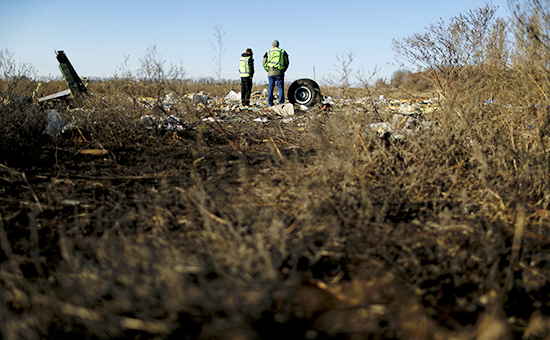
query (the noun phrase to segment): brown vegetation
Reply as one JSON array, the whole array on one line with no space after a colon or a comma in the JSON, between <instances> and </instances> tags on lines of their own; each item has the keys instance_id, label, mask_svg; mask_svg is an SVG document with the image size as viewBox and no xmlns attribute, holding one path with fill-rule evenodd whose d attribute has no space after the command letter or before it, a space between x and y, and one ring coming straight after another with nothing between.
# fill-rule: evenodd
<instances>
[{"instance_id":1,"label":"brown vegetation","mask_svg":"<svg viewBox=\"0 0 550 340\"><path fill-rule=\"evenodd\" d=\"M323 111L321 105L287 120L263 110L243 110L214 101L205 104L188 95L206 90L212 97L225 95L234 86L185 82L178 68L165 72L162 63L145 57L144 64L161 66L141 74L141 82L124 75L88 85L95 96L54 106L73 128L55 137L42 135L50 107L37 106L29 99L36 86L24 86L28 79L7 77L0 83L0 333L2 339L132 338L145 339L548 339L550 332L550 194L548 138L547 69L534 58L547 49L540 38L545 26L529 26L539 34L528 36L530 59L519 49L491 48L462 64L424 66L424 74L431 75L441 95L437 110L420 115L425 128L411 129L406 135L380 135L369 128L374 123L404 124L407 116L393 113L386 102L376 98L418 97L419 93L379 87L323 89L323 93L346 93L346 97ZM490 6L453 23L477 18L489 32L483 37L498 37ZM165 119L170 114L177 118L180 129L144 125L143 116ZM161 98L172 99L171 112L163 111ZM402 41L404 50L417 48L412 39ZM18 98L8 95L18 85L25 89ZM505 54L514 62L494 62ZM438 37L440 30L416 38ZM41 88L58 88L53 82Z\"/></svg>"}]
</instances>

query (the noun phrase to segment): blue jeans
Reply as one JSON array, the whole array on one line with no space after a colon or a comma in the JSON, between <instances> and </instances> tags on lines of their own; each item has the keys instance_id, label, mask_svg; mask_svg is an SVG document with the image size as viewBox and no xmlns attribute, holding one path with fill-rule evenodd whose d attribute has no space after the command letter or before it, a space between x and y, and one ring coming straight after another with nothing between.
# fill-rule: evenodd
<instances>
[{"instance_id":1,"label":"blue jeans","mask_svg":"<svg viewBox=\"0 0 550 340\"><path fill-rule=\"evenodd\" d=\"M280 75L282 76L268 76L269 85L268 86L268 103L269 107L274 105L273 100L273 94L275 83L277 84L278 90L278 100L279 104L285 103L284 102L284 75Z\"/></svg>"}]
</instances>

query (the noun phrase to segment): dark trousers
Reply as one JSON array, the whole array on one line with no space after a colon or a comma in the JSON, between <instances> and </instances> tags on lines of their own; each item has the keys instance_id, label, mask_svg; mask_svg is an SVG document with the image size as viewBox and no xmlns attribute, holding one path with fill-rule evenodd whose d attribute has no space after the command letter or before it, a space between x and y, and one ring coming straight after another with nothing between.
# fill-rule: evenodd
<instances>
[{"instance_id":1,"label":"dark trousers","mask_svg":"<svg viewBox=\"0 0 550 340\"><path fill-rule=\"evenodd\" d=\"M250 104L250 100L252 88L252 77L241 77L241 99L242 105L248 105Z\"/></svg>"},{"instance_id":2,"label":"dark trousers","mask_svg":"<svg viewBox=\"0 0 550 340\"><path fill-rule=\"evenodd\" d=\"M268 103L269 107L274 105L273 98L273 94L275 85L277 85L278 89L278 103L280 104L284 103L284 75L280 75L282 76L268 76Z\"/></svg>"}]
</instances>

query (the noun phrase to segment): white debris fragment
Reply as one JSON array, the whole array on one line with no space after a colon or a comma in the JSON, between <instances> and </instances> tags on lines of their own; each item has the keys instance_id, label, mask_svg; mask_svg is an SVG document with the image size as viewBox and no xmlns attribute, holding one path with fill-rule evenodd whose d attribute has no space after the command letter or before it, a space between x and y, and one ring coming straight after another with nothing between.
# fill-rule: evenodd
<instances>
[{"instance_id":1,"label":"white debris fragment","mask_svg":"<svg viewBox=\"0 0 550 340\"><path fill-rule=\"evenodd\" d=\"M417 109L414 104L404 103L402 104L401 104L399 109L399 113L406 114L408 114L417 113Z\"/></svg>"},{"instance_id":2,"label":"white debris fragment","mask_svg":"<svg viewBox=\"0 0 550 340\"><path fill-rule=\"evenodd\" d=\"M46 118L46 120L48 124L45 130L44 130L42 134L52 136L56 136L62 132L62 129L65 124L62 118L56 110L52 109L48 114Z\"/></svg>"},{"instance_id":3,"label":"white debris fragment","mask_svg":"<svg viewBox=\"0 0 550 340\"><path fill-rule=\"evenodd\" d=\"M283 118L282 121L284 123L291 123L297 120L296 119L295 117L289 117L287 118Z\"/></svg>"},{"instance_id":4,"label":"white debris fragment","mask_svg":"<svg viewBox=\"0 0 550 340\"><path fill-rule=\"evenodd\" d=\"M294 114L294 108L292 104L288 103L286 104L281 104L274 106L272 106L269 110L276 114L286 117L293 116Z\"/></svg>"},{"instance_id":5,"label":"white debris fragment","mask_svg":"<svg viewBox=\"0 0 550 340\"><path fill-rule=\"evenodd\" d=\"M230 90L230 91L224 98L225 100L234 101L239 101L241 97L240 91L239 94L232 90Z\"/></svg>"},{"instance_id":6,"label":"white debris fragment","mask_svg":"<svg viewBox=\"0 0 550 340\"><path fill-rule=\"evenodd\" d=\"M324 104L328 104L333 105L335 104L334 100L331 96L327 96L326 98L325 96L322 102Z\"/></svg>"},{"instance_id":7,"label":"white debris fragment","mask_svg":"<svg viewBox=\"0 0 550 340\"><path fill-rule=\"evenodd\" d=\"M65 123L59 113L55 109L51 109L46 118L48 124L46 128L42 133L44 135L48 135L52 137L58 136L58 135L74 128L75 128L75 124L71 122L70 124Z\"/></svg>"},{"instance_id":8,"label":"white debris fragment","mask_svg":"<svg viewBox=\"0 0 550 340\"><path fill-rule=\"evenodd\" d=\"M199 104L200 103L206 104L210 98L207 96L195 93L194 93L187 96L189 98L195 103Z\"/></svg>"},{"instance_id":9,"label":"white debris fragment","mask_svg":"<svg viewBox=\"0 0 550 340\"><path fill-rule=\"evenodd\" d=\"M184 123L177 117L173 115L160 119L154 116L150 115L145 115L140 118L141 124L147 129L151 130L154 129L174 131L177 130L184 130Z\"/></svg>"},{"instance_id":10,"label":"white debris fragment","mask_svg":"<svg viewBox=\"0 0 550 340\"><path fill-rule=\"evenodd\" d=\"M173 115L170 115L164 119L164 123L163 128L167 130L173 131L178 130L183 130L183 124L181 120Z\"/></svg>"},{"instance_id":11,"label":"white debris fragment","mask_svg":"<svg viewBox=\"0 0 550 340\"><path fill-rule=\"evenodd\" d=\"M175 104L177 101L177 96L175 93L171 92L167 94L166 94L163 99L162 103L166 105L167 104Z\"/></svg>"},{"instance_id":12,"label":"white debris fragment","mask_svg":"<svg viewBox=\"0 0 550 340\"><path fill-rule=\"evenodd\" d=\"M364 97L356 99L356 104L358 104L362 105L366 104L371 100L370 97Z\"/></svg>"},{"instance_id":13,"label":"white debris fragment","mask_svg":"<svg viewBox=\"0 0 550 340\"><path fill-rule=\"evenodd\" d=\"M158 118L150 115L144 115L140 117L140 123L147 129L154 129L157 124L157 119Z\"/></svg>"},{"instance_id":14,"label":"white debris fragment","mask_svg":"<svg viewBox=\"0 0 550 340\"><path fill-rule=\"evenodd\" d=\"M379 123L374 123L369 125L370 129L374 131L381 135L385 134L386 132L390 132L396 129L395 128L392 124L386 122L383 122Z\"/></svg>"}]
</instances>

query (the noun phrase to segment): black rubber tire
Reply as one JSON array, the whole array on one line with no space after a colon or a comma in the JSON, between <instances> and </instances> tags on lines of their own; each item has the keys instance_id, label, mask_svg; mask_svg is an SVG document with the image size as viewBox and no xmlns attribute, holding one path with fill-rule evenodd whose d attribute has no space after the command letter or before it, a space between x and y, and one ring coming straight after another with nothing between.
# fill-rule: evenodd
<instances>
[{"instance_id":1,"label":"black rubber tire","mask_svg":"<svg viewBox=\"0 0 550 340\"><path fill-rule=\"evenodd\" d=\"M321 101L320 86L313 80L305 78L294 81L290 86L288 92L288 98L289 102L293 104L297 104L309 106L313 106Z\"/></svg>"}]
</instances>

